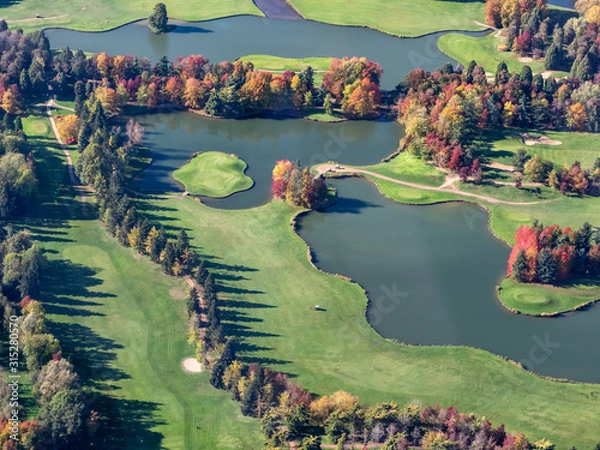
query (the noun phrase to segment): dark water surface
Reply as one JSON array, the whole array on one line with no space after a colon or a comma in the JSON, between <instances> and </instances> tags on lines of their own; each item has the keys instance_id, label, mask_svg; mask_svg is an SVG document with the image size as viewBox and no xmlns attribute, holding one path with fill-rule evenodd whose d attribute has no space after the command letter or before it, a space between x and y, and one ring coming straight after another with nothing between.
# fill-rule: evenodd
<instances>
[{"instance_id":1,"label":"dark water surface","mask_svg":"<svg viewBox=\"0 0 600 450\"><path fill-rule=\"evenodd\" d=\"M246 174L255 181L254 188L225 199L202 199L208 205L230 209L244 209L264 204L270 200L271 173L277 160L286 159L293 161L298 160L305 166L334 160L356 165L373 164L395 151L398 146L401 135L401 127L395 122L356 121L331 124L295 119L276 120L270 119L223 120L205 118L193 113L173 113L142 116L135 118L146 127L145 141L152 150L153 160L149 167L140 173L135 180L136 186L145 191L156 192L174 191L183 189L172 177L172 172L186 163L194 152L212 150L236 154L248 164Z\"/></svg>"},{"instance_id":2,"label":"dark water surface","mask_svg":"<svg viewBox=\"0 0 600 450\"><path fill-rule=\"evenodd\" d=\"M337 204L324 213L314 212L302 217L299 223L299 234L312 246L316 264L325 271L349 276L365 288L371 300L367 316L372 326L383 336L412 344L437 345L465 345L481 348L523 363L530 370L543 375L590 382L600 382L600 307L596 306L584 311L557 318L537 318L514 315L506 311L498 301L494 289L505 273L509 248L491 235L487 228L488 214L476 205L457 203L426 206L402 205L383 198L370 182L357 179L333 181L339 195Z\"/></svg>"},{"instance_id":3,"label":"dark water surface","mask_svg":"<svg viewBox=\"0 0 600 450\"><path fill-rule=\"evenodd\" d=\"M337 57L350 56L364 56L381 64L384 69L384 73L381 84L383 89L393 89L409 71L418 68L434 70L451 60L438 49L437 40L442 33L411 39L403 39L365 28L339 26L309 21L293 21L242 16L178 25L173 32L161 35L153 35L143 21L105 32L91 33L61 29L51 29L45 30L53 48L79 48L91 52L106 52L112 55L129 54L148 58L154 61L165 55L171 60L179 56L202 54L213 62L230 61L249 54L264 54L296 58L327 56ZM483 33L466 33L474 35L483 35Z\"/></svg>"}]
</instances>

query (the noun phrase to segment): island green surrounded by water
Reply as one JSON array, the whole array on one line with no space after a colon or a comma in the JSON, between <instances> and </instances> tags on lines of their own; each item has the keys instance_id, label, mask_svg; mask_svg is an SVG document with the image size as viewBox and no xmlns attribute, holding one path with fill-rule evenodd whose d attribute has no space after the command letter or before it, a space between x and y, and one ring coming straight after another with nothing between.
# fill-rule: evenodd
<instances>
[{"instance_id":1,"label":"island green surrounded by water","mask_svg":"<svg viewBox=\"0 0 600 450\"><path fill-rule=\"evenodd\" d=\"M191 161L173 173L173 177L184 185L187 192L193 195L217 198L224 198L236 193L250 189L253 184L253 180L245 175L247 164L242 160L234 155L230 155L219 152L208 151L194 156Z\"/></svg>"}]
</instances>

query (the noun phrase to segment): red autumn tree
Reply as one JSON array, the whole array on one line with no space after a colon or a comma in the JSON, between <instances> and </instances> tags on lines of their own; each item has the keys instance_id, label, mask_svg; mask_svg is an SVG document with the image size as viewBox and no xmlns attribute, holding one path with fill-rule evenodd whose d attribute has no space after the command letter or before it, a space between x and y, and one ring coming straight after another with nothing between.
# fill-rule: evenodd
<instances>
[{"instance_id":1,"label":"red autumn tree","mask_svg":"<svg viewBox=\"0 0 600 450\"><path fill-rule=\"evenodd\" d=\"M519 276L524 280L530 282L534 280L536 275L536 269L537 257L539 249L537 236L538 230L536 227L524 226L519 227L515 233L515 243L509 257L507 270L509 275L512 275L513 265L522 250L527 262L528 268L523 271Z\"/></svg>"},{"instance_id":2,"label":"red autumn tree","mask_svg":"<svg viewBox=\"0 0 600 450\"><path fill-rule=\"evenodd\" d=\"M553 258L557 264L558 274L558 278L564 280L568 278L572 271L574 266L575 260L575 249L573 245L563 244L553 251Z\"/></svg>"}]
</instances>

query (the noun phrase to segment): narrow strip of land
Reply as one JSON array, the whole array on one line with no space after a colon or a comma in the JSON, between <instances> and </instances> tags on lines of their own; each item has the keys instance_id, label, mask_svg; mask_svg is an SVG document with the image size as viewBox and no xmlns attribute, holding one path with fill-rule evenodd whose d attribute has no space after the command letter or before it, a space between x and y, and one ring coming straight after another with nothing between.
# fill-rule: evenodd
<instances>
[{"instance_id":1,"label":"narrow strip of land","mask_svg":"<svg viewBox=\"0 0 600 450\"><path fill-rule=\"evenodd\" d=\"M50 91L50 98L46 106L47 114L57 141L61 147L66 157L70 181L73 187L80 198L83 215L88 216L86 197L87 189L80 182L75 174L71 155L65 144L60 136L53 114L53 107L55 107L54 96L53 96L51 87L49 87Z\"/></svg>"},{"instance_id":2,"label":"narrow strip of land","mask_svg":"<svg viewBox=\"0 0 600 450\"><path fill-rule=\"evenodd\" d=\"M425 190L450 193L455 193L462 196L474 198L495 204L516 205L533 205L549 202L547 201L521 202L514 202L502 200L493 197L460 191L454 184L457 179L454 175L448 175L444 183L440 186L434 187L421 184L403 181L363 169L341 167L334 164L323 164L316 167L319 175L323 175L329 173L343 175L362 175L381 179L404 186Z\"/></svg>"}]
</instances>

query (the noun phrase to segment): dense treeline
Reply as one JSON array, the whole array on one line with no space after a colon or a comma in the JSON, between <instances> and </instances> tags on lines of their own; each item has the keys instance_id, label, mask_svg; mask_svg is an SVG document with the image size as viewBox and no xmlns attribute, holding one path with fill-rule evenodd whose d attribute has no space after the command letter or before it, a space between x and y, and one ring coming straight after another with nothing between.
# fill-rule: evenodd
<instances>
[{"instance_id":1,"label":"dense treeline","mask_svg":"<svg viewBox=\"0 0 600 450\"><path fill-rule=\"evenodd\" d=\"M584 81L596 80L600 68L599 45L600 6L596 0L578 0L576 7L581 16L576 18L571 18L563 24L552 22L547 13L546 0L487 0L485 12L487 23L495 27L505 29L507 43L500 46L500 50L512 51L523 56L527 55L537 59L545 58L546 69L569 71L574 76Z\"/></svg>"},{"instance_id":2,"label":"dense treeline","mask_svg":"<svg viewBox=\"0 0 600 450\"><path fill-rule=\"evenodd\" d=\"M1 281L0 286L3 294L10 298L15 297L22 297L37 294L43 269L45 263L45 259L39 247L32 244L31 237L27 231L14 232L11 228L6 229L2 228L0 231L0 260L2 263L0 266L0 277Z\"/></svg>"},{"instance_id":3,"label":"dense treeline","mask_svg":"<svg viewBox=\"0 0 600 450\"><path fill-rule=\"evenodd\" d=\"M2 328L8 333L14 318L18 317L19 339L10 343L11 347L20 346L25 357L25 364L20 363L19 371L24 371L26 365L30 377L33 382L33 396L38 406L38 412L34 419L24 420L30 413L23 408L22 402L17 406L12 395L14 379L7 380L5 375L0 376L0 400L2 404L0 411L0 445L3 450L40 450L54 448L80 448L79 443L84 442L87 437L86 431L97 426L97 413L88 409L84 392L78 377L71 363L62 357L60 344L53 334L49 332L41 303L26 296L17 304L3 297L0 306L3 315Z\"/></svg>"},{"instance_id":4,"label":"dense treeline","mask_svg":"<svg viewBox=\"0 0 600 450\"><path fill-rule=\"evenodd\" d=\"M371 406L362 404L359 398L342 391L336 392L329 396L315 397L289 379L285 374L275 372L256 363L246 364L237 359L233 340L228 342L213 370L211 381L216 387L230 391L234 400L241 403L241 412L245 415L260 418L262 431L265 438L264 448L270 450L291 448L290 442L296 442L295 448L307 450L320 449L322 438L326 436L338 449L353 448L355 443L360 445L379 444L381 449L394 450L407 450L412 447L420 447L427 450L452 449L500 449L507 450L552 449L553 445L545 439L532 444L521 434L514 436L506 433L503 426L494 428L488 420L460 413L454 408L422 407L414 402L402 407L393 402L382 403Z\"/></svg>"},{"instance_id":5,"label":"dense treeline","mask_svg":"<svg viewBox=\"0 0 600 450\"><path fill-rule=\"evenodd\" d=\"M294 206L312 209L320 209L326 203L328 191L326 184L321 176L314 176L309 168L302 168L298 162L293 162L286 160L278 160L272 174L272 193L275 198L282 199Z\"/></svg>"},{"instance_id":6,"label":"dense treeline","mask_svg":"<svg viewBox=\"0 0 600 450\"><path fill-rule=\"evenodd\" d=\"M150 108L166 105L204 111L212 116L235 117L258 115L267 112L284 113L322 106L328 111L337 103L345 115L352 118L368 118L376 115L381 96L379 85L382 70L379 65L364 58L333 59L322 86L315 86L314 71L310 66L298 73L289 71L279 74L256 70L251 62L236 61L213 64L200 55L193 55L170 62L165 56L153 65L148 59L125 55L111 56L101 53L88 58L80 49L74 52L67 47L52 57L48 40L43 32L24 34L20 31L10 31L0 25L0 96L4 109L12 114L20 112L26 101L42 98L47 94L49 82L58 95L74 96L78 115L84 101L91 96L101 100L108 116L117 114L126 103L131 102Z\"/></svg>"},{"instance_id":7,"label":"dense treeline","mask_svg":"<svg viewBox=\"0 0 600 450\"><path fill-rule=\"evenodd\" d=\"M127 102L134 102L151 109L164 104L203 111L211 116L236 117L260 115L268 112L281 113L299 111L334 102L341 105L343 113L349 117L366 118L375 115L380 100L379 81L382 71L378 65L365 59L354 58L334 59L321 87L315 86L313 69L309 67L298 74L290 71L279 74L256 70L251 62L240 61L212 64L200 55L177 59L173 64L163 57L153 68L147 61L128 56L111 57L102 52L88 60L88 78L102 82L93 89L93 95L101 100L108 113L116 115ZM63 58L68 66L69 51L65 50Z\"/></svg>"},{"instance_id":8,"label":"dense treeline","mask_svg":"<svg viewBox=\"0 0 600 450\"><path fill-rule=\"evenodd\" d=\"M78 145L82 150L77 167L77 173L81 180L95 189L99 215L110 235L115 236L122 246L130 247L140 254L148 256L153 263L160 264L165 274L175 276L188 276L194 280L199 289L193 288L188 294L188 310L190 314L190 342L196 345L199 359L204 359L206 354L214 350L219 351L223 348L224 336L217 304L217 289L212 275L207 270L205 261L190 246L186 230L180 230L176 240L169 239L163 225L151 222L136 211L135 206L125 191L125 179L129 169L129 162L137 144L141 142L144 129L132 120L128 120L124 131L121 127L108 125L108 119L101 101L92 97L81 105L79 118L80 128L78 136ZM201 315L206 313L207 319L205 324Z\"/></svg>"},{"instance_id":9,"label":"dense treeline","mask_svg":"<svg viewBox=\"0 0 600 450\"><path fill-rule=\"evenodd\" d=\"M193 275L197 287L193 287L188 291L187 306L189 317L188 329L189 333L189 342L195 346L197 360L209 365L212 360L212 354L221 354L226 342L226 338L221 320L221 315L219 307L218 289L213 276L206 267L205 262L201 261Z\"/></svg>"},{"instance_id":10,"label":"dense treeline","mask_svg":"<svg viewBox=\"0 0 600 450\"><path fill-rule=\"evenodd\" d=\"M584 276L595 276L600 275L600 229L594 229L589 223L585 223L580 229L574 230L568 227L561 229L558 225L546 226L539 224L532 226L521 226L515 233L515 244L510 255L508 263L508 273L516 280L520 282L537 282L549 284L568 281L573 275Z\"/></svg>"},{"instance_id":11,"label":"dense treeline","mask_svg":"<svg viewBox=\"0 0 600 450\"><path fill-rule=\"evenodd\" d=\"M478 151L483 130L492 128L529 127L540 129L566 129L576 131L600 131L600 86L573 78L558 80L552 78L544 79L539 75L534 75L526 65L521 73L509 73L505 64L501 63L493 81L489 81L481 67L473 61L468 68L455 70L449 65L445 65L440 71L429 73L419 69L411 72L400 86L401 94L398 104L399 121L405 128L406 134L401 143L402 149L431 161L437 166L451 169L466 177L479 171ZM586 192L590 193L597 192L598 179L591 171L585 175L588 181ZM582 192L573 186L572 192Z\"/></svg>"}]
</instances>

